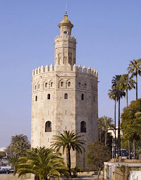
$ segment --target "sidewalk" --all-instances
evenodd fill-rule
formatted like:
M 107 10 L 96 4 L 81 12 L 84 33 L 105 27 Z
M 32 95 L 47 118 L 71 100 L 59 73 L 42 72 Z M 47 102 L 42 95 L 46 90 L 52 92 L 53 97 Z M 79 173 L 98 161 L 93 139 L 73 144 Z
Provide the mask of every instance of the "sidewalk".
M 92 173 L 87 173 L 83 172 L 85 173 L 81 173 L 76 177 L 78 178 L 69 178 L 69 180 L 85 180 L 83 179 L 88 180 L 93 180 L 97 179 L 97 175 L 92 175 Z M 63 177 L 62 176 L 61 180 L 67 180 L 67 178 Z M 100 175 L 99 178 L 102 179 L 103 177 L 103 175 Z

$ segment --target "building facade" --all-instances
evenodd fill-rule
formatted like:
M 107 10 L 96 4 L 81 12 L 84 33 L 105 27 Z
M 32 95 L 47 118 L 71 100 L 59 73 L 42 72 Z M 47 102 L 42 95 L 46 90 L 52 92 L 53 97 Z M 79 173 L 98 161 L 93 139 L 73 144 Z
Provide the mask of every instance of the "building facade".
M 32 75 L 32 102 L 31 143 L 32 147 L 49 147 L 52 141 L 52 137 L 60 132 L 62 133 L 65 130 L 69 131 L 73 131 L 82 135 L 84 140 L 86 141 L 85 150 L 81 155 L 76 152 L 71 152 L 72 167 L 79 166 L 84 170 L 88 170 L 90 168 L 87 164 L 86 157 L 86 153 L 88 148 L 93 142 L 98 140 L 97 117 L 98 119 L 98 72 L 90 68 L 76 66 L 76 38 L 71 36 L 73 25 L 68 19 L 68 15 L 66 13 L 63 19 L 58 26 L 60 29 L 60 35 L 55 38 L 55 65 L 46 66 L 42 66 L 33 70 Z M 66 160 L 65 154 L 64 156 L 65 162 Z

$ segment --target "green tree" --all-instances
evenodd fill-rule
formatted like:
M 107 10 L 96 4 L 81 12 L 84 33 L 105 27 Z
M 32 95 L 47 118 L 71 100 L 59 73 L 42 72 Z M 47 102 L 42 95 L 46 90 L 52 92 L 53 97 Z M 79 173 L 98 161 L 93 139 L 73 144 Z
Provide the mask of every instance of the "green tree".
M 73 131 L 64 131 L 62 135 L 62 133 L 59 133 L 59 135 L 54 135 L 53 140 L 51 147 L 55 148 L 58 152 L 62 146 L 63 150 L 63 154 L 66 149 L 67 161 L 67 165 L 69 169 L 70 177 L 71 175 L 71 156 L 70 152 L 72 148 L 73 152 L 75 149 L 79 154 L 79 152 L 82 153 L 82 149 L 85 150 L 83 146 L 85 143 L 85 141 L 80 139 L 82 136 L 82 135 L 75 134 Z
M 129 104 L 128 108 L 124 108 L 123 111 L 122 116 L 121 114 L 122 121 L 121 126 L 123 134 L 124 139 L 126 142 L 129 138 L 130 142 L 133 142 L 134 144 L 134 155 L 135 153 L 135 140 L 138 144 L 140 142 L 141 138 L 141 99 L 139 99 L 135 101 L 132 101 L 130 105 Z
M 18 160 L 17 168 L 14 174 L 18 173 L 18 177 L 23 176 L 28 173 L 31 173 L 35 175 L 40 179 L 38 180 L 46 180 L 51 178 L 49 177 L 53 177 L 59 179 L 60 179 L 60 175 L 63 174 L 68 177 L 69 175 L 67 169 L 67 167 L 65 166 L 63 158 L 61 158 L 59 154 L 54 152 L 54 151 L 55 150 L 42 147 L 38 148 L 32 148 L 31 150 L 27 150 L 25 155 L 21 155 Z
M 17 156 L 17 157 L 28 149 L 30 148 L 30 144 L 26 135 L 20 134 L 21 135 L 16 135 L 11 137 L 11 142 L 6 151 L 9 153 L 12 153 L 13 156 Z
M 11 142 L 9 146 L 7 147 L 6 151 L 8 155 L 8 157 L 9 163 L 10 163 L 14 166 L 15 170 L 16 170 L 18 158 L 21 154 L 24 154 L 26 150 L 30 148 L 30 144 L 28 140 L 27 136 L 26 136 L 22 134 L 18 135 L 16 135 L 11 137 Z
M 113 129 L 114 131 L 115 127 L 113 123 L 113 119 L 109 117 L 103 116 L 102 117 L 98 118 L 98 129 L 101 130 L 99 131 L 104 130 L 105 138 L 104 137 L 105 143 L 105 147 L 107 144 L 107 134 L 109 129 Z
M 104 166 L 104 162 L 109 161 L 111 158 L 111 153 L 108 147 L 104 146 L 102 143 L 97 141 L 98 142 L 96 142 L 92 144 L 91 145 L 88 150 L 87 154 L 87 158 L 88 164 L 93 165 L 94 165 L 94 170 L 96 170 L 98 174 L 98 180 L 99 178 L 100 172 L 103 168 Z
M 131 60 L 128 69 L 127 67 L 128 73 L 129 74 L 131 74 L 131 78 L 135 76 L 136 78 L 136 101 L 138 98 L 138 75 L 141 75 L 141 65 L 140 61 L 141 59 L 137 60 L 134 60 L 134 58 L 132 62 Z

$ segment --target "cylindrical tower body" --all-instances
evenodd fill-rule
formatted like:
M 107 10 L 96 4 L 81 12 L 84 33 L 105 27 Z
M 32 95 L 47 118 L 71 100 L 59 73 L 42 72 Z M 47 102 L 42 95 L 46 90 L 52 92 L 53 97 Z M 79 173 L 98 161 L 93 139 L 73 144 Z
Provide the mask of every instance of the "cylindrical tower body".
M 32 147 L 50 147 L 52 140 L 53 135 L 55 135 L 59 132 L 63 133 L 64 130 L 74 131 L 76 133 L 80 133 L 83 137 L 86 142 L 85 149 L 85 153 L 79 154 L 76 152 L 71 152 L 72 167 L 79 166 L 84 170 L 91 170 L 86 161 L 86 153 L 88 148 L 94 141 L 98 140 L 97 120 L 98 114 L 98 89 L 97 85 L 98 81 L 98 75 L 96 71 L 86 67 L 76 66 L 76 38 L 71 37 L 71 30 L 73 26 L 69 20 L 67 19 L 67 15 L 65 15 L 64 20 L 58 25 L 60 29 L 60 36 L 55 38 L 55 67 L 52 65 L 44 67 L 40 67 L 37 69 L 33 70 L 32 77 L 32 118 L 31 143 Z M 66 162 L 66 157 L 64 154 L 64 158 Z

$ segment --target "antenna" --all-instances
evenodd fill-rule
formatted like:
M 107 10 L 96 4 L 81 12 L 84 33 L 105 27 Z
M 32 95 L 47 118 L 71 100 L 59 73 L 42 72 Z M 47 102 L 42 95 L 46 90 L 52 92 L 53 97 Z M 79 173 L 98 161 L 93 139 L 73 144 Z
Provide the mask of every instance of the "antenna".
M 65 13 L 67 16 L 67 2 L 66 5 L 66 9 Z

